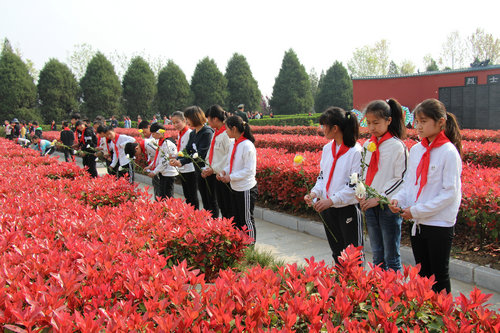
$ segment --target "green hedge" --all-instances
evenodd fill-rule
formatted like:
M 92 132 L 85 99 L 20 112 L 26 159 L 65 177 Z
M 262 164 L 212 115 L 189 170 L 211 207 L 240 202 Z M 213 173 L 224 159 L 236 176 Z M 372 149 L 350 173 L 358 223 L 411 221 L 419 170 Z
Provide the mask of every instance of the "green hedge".
M 312 126 L 318 124 L 318 120 L 321 114 L 322 113 L 316 113 L 309 116 L 308 114 L 292 115 L 282 115 L 276 116 L 272 118 L 265 117 L 264 119 L 252 119 L 248 122 L 254 126 Z

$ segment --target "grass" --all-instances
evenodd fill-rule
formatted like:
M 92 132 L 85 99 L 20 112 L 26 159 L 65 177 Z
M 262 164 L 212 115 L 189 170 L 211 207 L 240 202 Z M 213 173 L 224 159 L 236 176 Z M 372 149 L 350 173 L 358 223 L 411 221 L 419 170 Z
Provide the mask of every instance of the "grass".
M 285 260 L 276 258 L 270 251 L 260 250 L 256 249 L 255 246 L 249 246 L 245 252 L 245 257 L 241 261 L 235 268 L 239 271 L 245 271 L 253 267 L 258 265 L 262 267 L 270 268 L 275 272 L 277 272 L 279 267 L 283 267 L 287 265 Z

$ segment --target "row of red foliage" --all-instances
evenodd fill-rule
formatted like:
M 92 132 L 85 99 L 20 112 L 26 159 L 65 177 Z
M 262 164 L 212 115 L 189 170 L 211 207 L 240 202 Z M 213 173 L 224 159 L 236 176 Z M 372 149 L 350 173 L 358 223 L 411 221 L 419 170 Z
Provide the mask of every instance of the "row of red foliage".
M 361 249 L 349 247 L 341 259 L 341 265 L 333 267 L 310 260 L 303 270 L 292 264 L 277 271 L 256 267 L 240 274 L 230 269 L 220 270 L 206 269 L 209 264 L 216 266 L 217 259 L 237 258 L 248 238 L 231 228 L 227 220 L 214 220 L 204 211 L 198 211 L 176 199 L 155 203 L 144 193 L 136 191 L 125 182 L 106 177 L 91 179 L 74 164 L 59 163 L 53 158 L 39 157 L 36 152 L 27 150 L 2 139 L 0 147 L 0 268 L 0 322 L 5 330 L 20 332 L 51 330 L 59 332 L 142 331 L 168 332 L 249 331 L 332 331 L 410 331 L 441 330 L 444 326 L 449 331 L 500 331 L 500 315 L 484 307 L 489 297 L 475 288 L 468 298 L 462 295 L 453 300 L 452 294 L 436 294 L 430 289 L 434 280 L 418 277 L 416 267 L 405 267 L 403 272 L 383 271 L 376 267 L 368 271 L 360 265 Z M 176 255 L 183 250 L 189 257 L 178 265 L 171 263 Z M 206 268 L 205 275 L 190 266 Z M 123 192 L 129 192 L 129 199 L 123 200 Z
M 324 136 L 319 126 L 252 126 L 252 132 L 255 134 L 280 134 L 287 135 L 285 134 L 308 136 Z M 496 130 L 482 130 L 462 129 L 461 132 L 463 140 L 486 142 L 491 141 L 496 142 L 500 142 L 500 131 Z M 408 137 L 414 140 L 419 138 L 415 129 L 407 129 Z M 363 138 L 369 138 L 368 128 L 360 128 L 360 136 Z
M 305 136 L 274 134 L 260 135 L 258 134 L 254 136 L 256 140 L 255 145 L 260 148 L 276 148 L 284 149 L 291 153 L 307 151 L 314 152 L 320 152 L 324 145 L 329 142 L 325 137 L 317 136 Z M 467 141 L 462 141 L 463 153 L 463 161 L 472 163 L 483 166 L 496 168 L 500 167 L 500 142 L 486 142 L 482 143 L 477 141 Z M 412 139 L 403 140 L 409 149 L 418 142 Z M 364 143 L 367 139 L 359 139 L 360 144 Z
M 292 165 L 295 154 L 289 153 L 283 149 L 259 148 L 257 152 L 258 157 L 257 164 L 257 178 L 259 185 L 259 196 L 260 200 L 274 204 L 284 209 L 288 209 L 298 212 L 312 212 L 311 208 L 307 206 L 302 198 L 315 183 L 319 170 L 319 165 L 321 154 L 317 152 L 303 152 L 304 160 L 303 165 L 299 167 Z M 462 201 L 458 217 L 459 223 L 465 223 L 477 231 L 487 230 L 487 238 L 498 241 L 500 230 L 500 222 L 498 218 L 500 199 L 500 188 L 495 185 L 500 183 L 500 168 L 491 168 L 464 163 L 462 177 Z

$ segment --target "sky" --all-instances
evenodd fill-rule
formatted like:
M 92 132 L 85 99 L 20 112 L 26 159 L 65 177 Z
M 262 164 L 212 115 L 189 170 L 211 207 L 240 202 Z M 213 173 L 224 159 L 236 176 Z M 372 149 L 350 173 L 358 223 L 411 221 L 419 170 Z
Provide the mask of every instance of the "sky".
M 275 79 L 279 72 L 285 51 L 292 47 L 309 74 L 313 67 L 318 74 L 326 70 L 336 61 L 340 61 L 346 66 L 355 49 L 386 39 L 390 46 L 390 59 L 399 64 L 406 59 L 411 60 L 420 70 L 424 70 L 423 57 L 428 54 L 438 60 L 447 35 L 456 30 L 464 37 L 470 35 L 479 27 L 500 39 L 500 1 L 489 0 L 480 2 L 451 0 L 389 1 L 332 1 L 315 0 L 303 1 L 261 0 L 245 1 L 233 0 L 191 1 L 145 0 L 141 1 L 121 0 L 0 0 L 0 39 L 8 38 L 12 45 L 21 51 L 23 58 L 30 59 L 39 71 L 51 57 L 66 63 L 76 44 L 88 44 L 106 55 L 116 53 L 129 55 L 143 54 L 153 58 L 171 59 L 183 70 L 189 81 L 198 62 L 207 56 L 215 60 L 220 70 L 224 73 L 229 59 L 236 52 L 245 56 L 263 94 L 271 96 Z

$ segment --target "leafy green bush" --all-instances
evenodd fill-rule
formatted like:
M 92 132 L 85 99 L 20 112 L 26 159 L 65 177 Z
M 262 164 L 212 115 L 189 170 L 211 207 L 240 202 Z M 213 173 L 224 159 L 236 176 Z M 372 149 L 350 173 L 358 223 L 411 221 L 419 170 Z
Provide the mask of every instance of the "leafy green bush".
M 249 121 L 250 125 L 259 126 L 271 126 L 269 125 L 276 126 L 313 126 L 314 124 L 318 124 L 318 120 L 321 114 L 322 113 L 316 113 L 309 116 L 308 114 L 292 115 L 287 115 L 275 116 L 275 118 L 253 119 Z

